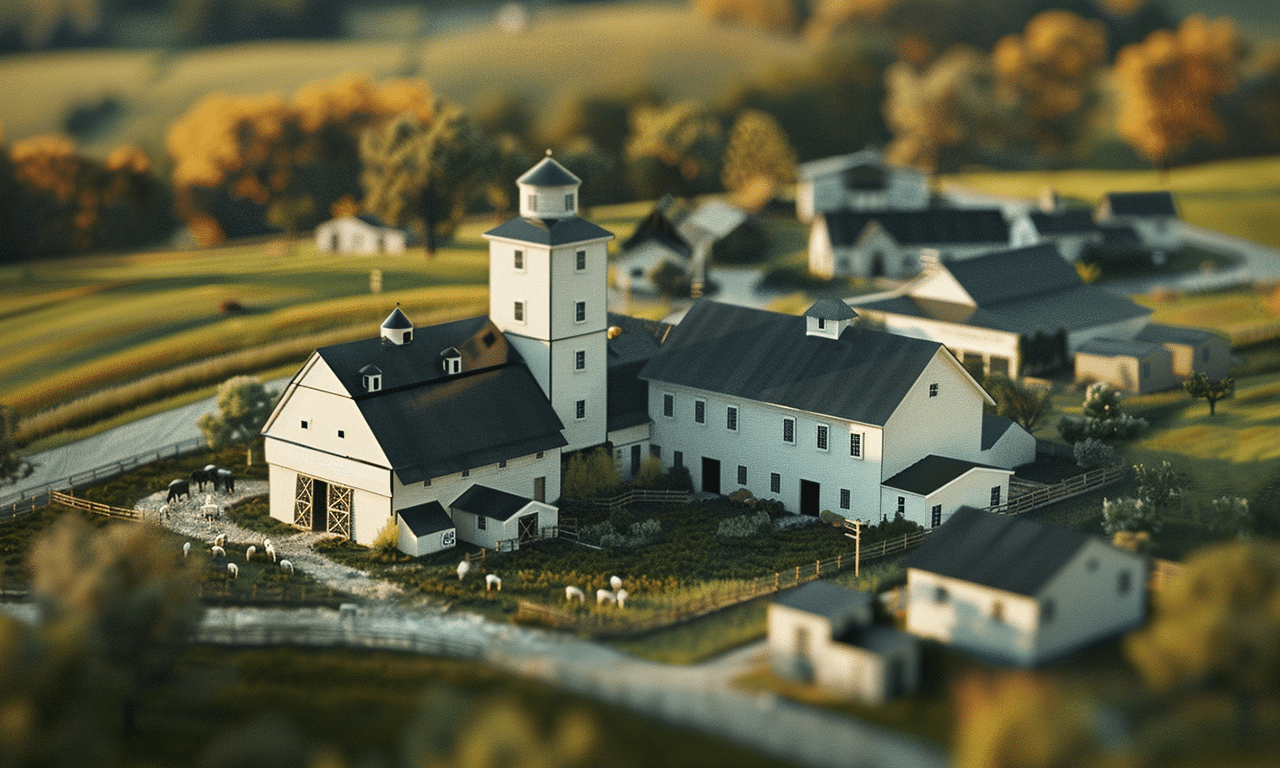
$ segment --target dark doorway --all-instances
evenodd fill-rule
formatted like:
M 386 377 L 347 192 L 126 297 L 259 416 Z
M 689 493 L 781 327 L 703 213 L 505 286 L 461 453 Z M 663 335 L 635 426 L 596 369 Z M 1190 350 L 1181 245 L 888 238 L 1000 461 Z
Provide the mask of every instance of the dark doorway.
M 704 457 L 702 459 L 702 484 L 704 492 L 717 494 L 721 494 L 721 480 L 720 476 L 721 468 L 721 461 Z
M 534 481 L 534 500 L 541 502 L 546 502 L 546 479 L 545 475 L 540 477 L 536 477 Z
M 806 515 L 815 516 L 819 516 L 820 496 L 820 484 L 816 482 L 801 479 L 800 482 L 800 513 Z
M 521 543 L 538 538 L 538 514 L 524 515 L 518 519 L 518 538 Z
M 327 532 L 328 514 L 328 483 L 317 479 L 314 483 L 312 503 L 312 531 Z
M 640 444 L 631 446 L 630 456 L 631 474 L 633 477 L 639 473 L 642 460 L 642 452 Z

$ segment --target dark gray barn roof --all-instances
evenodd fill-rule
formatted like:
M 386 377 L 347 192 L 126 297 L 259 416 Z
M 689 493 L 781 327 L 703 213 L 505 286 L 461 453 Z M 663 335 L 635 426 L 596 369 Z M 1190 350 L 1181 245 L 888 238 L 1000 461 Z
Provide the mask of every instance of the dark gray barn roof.
M 452 509 L 506 522 L 529 504 L 532 500 L 505 491 L 494 489 L 483 485 L 477 484 L 472 486 L 450 505 Z
M 664 382 L 874 425 L 884 425 L 915 381 L 941 348 L 940 344 L 852 326 L 838 340 L 806 335 L 806 318 L 703 300 L 696 303 L 639 375 L 653 382 Z
M 839 211 L 825 214 L 828 233 L 831 243 L 836 247 L 857 245 L 871 223 L 878 223 L 901 245 L 925 245 L 1007 243 L 1009 237 L 1008 224 L 999 209 L 964 209 L 930 208 L 917 211 L 890 210 L 876 211 Z
M 985 307 L 1083 285 L 1082 281 L 1074 267 L 1063 259 L 1054 245 L 1046 243 L 1020 248 L 995 251 L 971 258 L 944 261 L 940 264 L 973 299 L 977 306 Z
M 518 178 L 516 183 L 538 186 L 559 187 L 581 184 L 581 179 L 569 171 L 549 155 Z
M 1139 217 L 1158 216 L 1178 216 L 1176 206 L 1171 191 L 1147 191 L 1145 192 L 1114 192 L 1105 194 L 1103 206 L 1114 216 L 1135 216 Z
M 527 219 L 518 217 L 510 219 L 497 227 L 484 233 L 484 237 L 492 237 L 516 240 L 542 245 L 553 246 L 613 237 L 613 233 L 576 215 L 559 219 Z
M 928 455 L 883 482 L 884 486 L 919 495 L 926 495 L 935 491 L 976 468 L 991 469 L 1000 469 L 990 465 L 934 455 Z
M 404 521 L 411 533 L 418 537 L 453 529 L 455 525 L 441 504 L 437 501 L 433 501 L 398 510 L 396 514 Z
M 982 424 L 981 450 L 990 450 L 1015 424 L 1011 419 L 984 412 Z
M 830 619 L 837 619 L 874 601 L 875 596 L 869 593 L 849 589 L 824 580 L 816 580 L 786 591 L 773 601 L 777 604 Z
M 1098 227 L 1093 218 L 1092 212 L 1086 209 L 1076 208 L 1054 212 L 1038 211 L 1030 211 L 1029 217 L 1039 233 L 1043 235 L 1064 235 L 1098 233 Z
M 941 527 L 934 530 L 907 558 L 908 567 L 1005 591 L 1033 597 L 1069 563 L 1092 539 L 1088 534 L 1024 519 L 967 508 L 958 509 Z
M 609 325 L 621 331 L 607 340 L 607 431 L 613 431 L 646 423 L 650 420 L 648 409 L 648 382 L 638 377 L 639 372 L 658 350 L 672 326 L 665 323 L 634 318 L 610 312 L 608 316 Z

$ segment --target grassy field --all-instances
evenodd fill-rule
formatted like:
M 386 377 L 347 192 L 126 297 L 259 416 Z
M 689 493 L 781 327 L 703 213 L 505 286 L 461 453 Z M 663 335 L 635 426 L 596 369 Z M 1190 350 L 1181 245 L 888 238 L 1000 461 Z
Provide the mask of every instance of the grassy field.
M 1105 192 L 1168 189 L 1173 192 L 1182 218 L 1189 223 L 1256 241 L 1274 247 L 1280 247 L 1280 230 L 1275 223 L 1276 213 L 1280 208 L 1280 157 L 1225 161 L 1174 169 L 1165 175 L 1155 171 L 1066 171 L 1049 172 L 966 173 L 943 176 L 937 181 L 941 189 L 964 188 L 1010 197 L 1033 198 L 1046 188 L 1056 189 L 1062 195 L 1091 205 L 1097 203 Z
M 210 92 L 291 94 L 302 84 L 360 70 L 380 79 L 409 72 L 425 79 L 439 96 L 470 107 L 492 94 L 510 93 L 521 97 L 535 110 L 552 107 L 568 89 L 589 94 L 616 93 L 646 84 L 673 99 L 696 98 L 712 103 L 728 86 L 767 66 L 803 59 L 809 52 L 799 39 L 765 35 L 745 28 L 711 24 L 697 17 L 685 4 L 657 3 L 539 9 L 537 22 L 513 44 L 513 38 L 491 26 L 428 39 L 420 45 L 379 42 L 269 42 L 202 48 L 170 55 L 148 51 L 73 51 L 0 58 L 0 119 L 10 140 L 62 129 L 63 118 L 78 105 L 92 105 L 113 97 L 122 107 L 119 115 L 87 139 L 87 148 L 103 154 L 123 142 L 139 144 L 160 161 L 166 127 L 202 96 Z

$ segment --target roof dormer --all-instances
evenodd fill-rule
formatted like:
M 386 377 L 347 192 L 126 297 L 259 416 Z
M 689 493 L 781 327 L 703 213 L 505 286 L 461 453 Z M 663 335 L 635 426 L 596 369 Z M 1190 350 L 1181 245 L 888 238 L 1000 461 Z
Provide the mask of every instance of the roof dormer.
M 546 157 L 517 180 L 520 199 L 520 216 L 529 219 L 558 219 L 576 216 L 578 211 L 578 189 L 582 181 L 552 158 L 549 149 Z
M 361 368 L 359 372 L 362 378 L 362 386 L 365 392 L 379 392 L 382 388 L 382 370 L 375 365 L 370 364 Z
M 845 303 L 837 299 L 822 299 L 811 306 L 804 314 L 806 318 L 806 335 L 838 339 L 853 318 L 857 317 L 856 313 Z
M 396 307 L 381 325 L 381 337 L 386 342 L 399 346 L 408 344 L 412 341 L 414 326 L 400 309 L 398 303 Z
M 447 375 L 454 375 L 462 372 L 462 353 L 455 347 L 451 347 L 444 350 L 440 353 L 441 365 L 443 372 Z

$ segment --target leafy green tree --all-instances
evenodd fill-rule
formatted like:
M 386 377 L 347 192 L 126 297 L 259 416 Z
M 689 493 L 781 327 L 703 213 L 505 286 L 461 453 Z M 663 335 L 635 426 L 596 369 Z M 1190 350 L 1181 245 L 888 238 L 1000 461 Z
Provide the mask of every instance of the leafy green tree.
M 240 376 L 228 380 L 219 386 L 215 400 L 218 410 L 217 414 L 207 412 L 197 422 L 210 448 L 216 449 L 235 444 L 245 444 L 247 451 L 247 463 L 252 464 L 254 443 L 274 407 L 278 393 L 267 390 L 263 384 L 254 377 Z
M 364 207 L 395 226 L 415 221 L 423 230 L 428 258 L 435 255 L 440 237 L 450 237 L 465 213 L 468 201 L 498 169 L 500 158 L 498 149 L 458 106 L 439 104 L 434 118 L 428 125 L 412 114 L 403 114 L 382 129 L 367 132 L 361 142 L 360 153 L 362 165 L 361 182 L 365 192 Z
M 643 198 L 655 199 L 666 193 L 689 196 L 715 191 L 719 185 L 721 160 L 724 154 L 725 140 L 719 119 L 700 102 L 686 101 L 668 106 L 638 105 L 630 114 L 630 131 L 625 148 L 628 175 L 636 192 Z
M 0 486 L 14 484 L 19 480 L 31 475 L 34 469 L 33 465 L 18 452 L 15 436 L 17 430 L 18 416 L 14 409 L 0 405 Z
M 796 176 L 796 153 L 777 121 L 769 114 L 760 110 L 748 109 L 739 114 L 730 131 L 723 160 L 722 182 L 727 190 L 741 195 L 754 186 L 762 186 L 774 191 L 784 185 L 795 182 Z
M 1142 532 L 1151 533 L 1159 529 L 1160 521 L 1155 506 L 1140 498 L 1123 498 L 1115 500 L 1103 499 L 1103 528 L 1106 533 L 1113 536 L 1119 533 L 1135 533 Z
M 1151 687 L 1164 692 L 1183 684 L 1203 684 L 1235 693 L 1240 730 L 1247 735 L 1252 727 L 1254 698 L 1261 692 L 1274 692 L 1280 685 L 1280 543 L 1255 541 L 1224 544 L 1200 550 L 1187 560 L 1179 574 L 1154 595 L 1152 618 L 1147 626 L 1130 634 L 1125 641 L 1125 654 Z
M 1015 422 L 1030 431 L 1053 410 L 1050 390 L 1044 387 L 1034 386 L 1023 381 L 996 374 L 986 377 L 985 384 L 988 391 L 996 402 L 996 413 Z
M 1216 401 L 1232 398 L 1235 391 L 1235 379 L 1229 376 L 1216 380 L 1210 380 L 1205 372 L 1194 372 L 1191 378 L 1183 382 L 1184 389 L 1194 398 L 1202 398 L 1208 401 L 1211 416 L 1215 414 Z
M 604 448 L 596 448 L 586 451 L 576 452 L 567 459 L 562 484 L 562 492 L 568 497 L 585 498 L 606 496 L 616 490 L 620 482 L 618 469 L 610 452 Z
M 1189 481 L 1186 474 L 1176 469 L 1167 461 L 1163 461 L 1158 465 L 1148 466 L 1142 463 L 1133 467 L 1135 481 L 1138 485 L 1138 496 L 1153 507 L 1157 515 L 1163 512 L 1186 493 L 1189 487 Z

